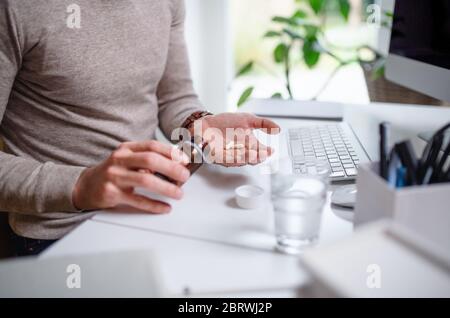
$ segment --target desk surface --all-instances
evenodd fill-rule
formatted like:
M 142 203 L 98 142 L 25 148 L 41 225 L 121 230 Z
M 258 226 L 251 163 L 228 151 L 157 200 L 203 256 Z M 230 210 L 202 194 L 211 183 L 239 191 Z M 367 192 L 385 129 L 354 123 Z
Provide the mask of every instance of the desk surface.
M 102 212 L 67 236 L 45 253 L 45 257 L 129 249 L 151 249 L 158 255 L 164 281 L 171 295 L 183 295 L 186 288 L 195 295 L 208 294 L 233 295 L 247 291 L 266 291 L 268 296 L 282 291 L 285 295 L 295 295 L 296 289 L 307 281 L 307 274 L 301 270 L 297 257 L 280 254 L 274 250 L 275 242 L 272 226 L 272 210 L 268 198 L 261 209 L 253 210 L 243 210 L 236 207 L 232 202 L 234 188 L 242 183 L 255 182 L 248 171 L 257 169 L 246 169 L 248 174 L 226 173 L 205 169 L 190 180 L 185 189 L 185 201 L 174 204 L 172 213 L 167 215 L 147 215 L 135 213 Z M 337 216 L 328 203 L 323 215 L 320 244 L 331 243 L 351 235 L 353 224 Z M 213 187 L 208 183 L 214 180 L 220 184 Z
M 201 295 L 251 293 L 255 291 L 264 292 L 271 295 L 277 294 L 282 292 L 286 295 L 294 295 L 296 286 L 302 285 L 308 278 L 305 273 L 299 270 L 298 258 L 276 253 L 258 251 L 183 237 L 158 233 L 153 231 L 137 230 L 122 226 L 107 224 L 90 220 L 85 223 L 52 247 L 43 257 L 47 257 L 131 250 L 142 250 L 149 249 L 156 253 L 160 271 L 163 276 L 161 280 L 169 295 L 180 296 L 191 294 L 196 296 Z
M 261 210 L 248 211 L 237 208 L 233 200 L 233 192 L 236 186 L 248 183 L 256 183 L 268 190 L 268 176 L 261 175 L 259 167 L 241 169 L 204 168 L 190 180 L 185 189 L 186 194 L 183 202 L 173 203 L 174 209 L 170 215 L 160 216 L 144 215 L 127 211 L 102 212 L 67 236 L 46 252 L 42 257 L 115 250 L 149 248 L 155 250 L 159 258 L 165 282 L 171 294 L 182 295 L 187 289 L 195 295 L 233 295 L 258 292 L 259 296 L 295 295 L 296 288 L 306 282 L 308 277 L 300 267 L 295 257 L 282 255 L 273 250 L 275 242 L 272 230 L 272 210 L 268 196 Z M 378 122 L 390 120 L 394 128 L 394 139 L 412 138 L 418 150 L 424 145 L 416 136 L 420 131 L 436 129 L 450 119 L 450 109 L 446 108 L 405 106 L 376 104 L 372 105 L 348 105 L 344 107 L 344 117 L 352 126 L 371 157 L 376 158 Z M 352 223 L 337 216 L 346 212 L 333 210 L 328 202 L 324 212 L 320 244 L 327 244 L 352 235 Z M 276 119 L 283 129 L 317 122 L 297 120 Z

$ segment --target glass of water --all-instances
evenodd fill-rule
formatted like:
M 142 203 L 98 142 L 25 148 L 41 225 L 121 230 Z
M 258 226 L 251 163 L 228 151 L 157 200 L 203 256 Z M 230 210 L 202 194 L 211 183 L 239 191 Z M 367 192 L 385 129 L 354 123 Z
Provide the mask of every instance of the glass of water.
M 314 244 L 318 240 L 323 209 L 325 205 L 326 201 L 330 170 L 328 163 L 324 161 L 310 160 L 306 160 L 296 161 L 295 166 L 290 158 L 283 158 L 278 161 L 272 172 L 271 179 L 271 197 L 274 209 L 275 223 L 275 233 L 277 241 L 277 249 L 282 252 L 290 254 L 300 254 L 305 248 Z

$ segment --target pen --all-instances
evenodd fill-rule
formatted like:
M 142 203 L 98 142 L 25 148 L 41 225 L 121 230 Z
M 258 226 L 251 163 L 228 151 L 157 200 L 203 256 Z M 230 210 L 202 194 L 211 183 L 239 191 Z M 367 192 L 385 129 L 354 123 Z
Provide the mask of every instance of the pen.
M 399 158 L 395 150 L 396 149 L 393 149 L 390 154 L 389 161 L 389 165 L 387 169 L 386 179 L 388 183 L 392 188 L 396 188 L 397 186 L 398 168 L 401 167 L 401 163 Z
M 411 143 L 410 141 L 405 141 L 395 145 L 395 148 L 402 164 L 405 168 L 406 185 L 413 185 L 417 184 L 417 173 L 418 161 Z
M 442 178 L 442 182 L 450 182 L 450 166 L 445 173 L 444 173 Z
M 389 167 L 388 159 L 388 155 L 389 151 L 388 146 L 388 140 L 389 124 L 385 122 L 380 124 L 379 128 L 380 140 L 379 148 L 380 156 L 380 164 L 379 168 L 380 172 L 380 176 L 386 180 L 388 179 L 388 165 Z
M 432 178 L 437 182 L 445 182 L 445 171 L 444 173 L 445 164 L 447 161 L 450 155 L 450 139 L 449 142 L 448 141 L 447 146 L 439 162 L 436 167 L 436 169 L 434 173 Z
M 437 160 L 442 146 L 445 139 L 445 134 L 446 130 L 450 128 L 450 123 L 448 123 L 434 134 L 431 140 L 427 145 L 423 153 L 419 163 L 418 180 L 419 184 L 426 184 L 432 181 L 437 181 L 432 179 L 433 176 L 439 173 L 436 161 Z M 444 179 L 447 179 L 444 175 Z
M 396 186 L 396 188 L 402 188 L 406 186 L 406 174 L 407 170 L 404 166 L 397 168 Z
M 434 138 L 430 151 L 426 159 L 423 167 L 421 172 L 422 174 L 422 184 L 428 184 L 432 181 L 432 177 L 435 171 L 435 164 L 442 146 L 444 137 L 443 135 L 438 135 L 437 138 Z

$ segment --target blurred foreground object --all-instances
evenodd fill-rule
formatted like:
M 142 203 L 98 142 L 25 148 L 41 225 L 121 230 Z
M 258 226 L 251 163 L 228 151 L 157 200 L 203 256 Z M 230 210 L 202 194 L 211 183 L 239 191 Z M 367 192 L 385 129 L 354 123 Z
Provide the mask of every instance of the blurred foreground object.
M 149 252 L 129 251 L 125 252 L 43 259 L 33 257 L 29 258 L 14 259 L 0 262 L 0 298 L 93 298 L 118 297 L 161 297 L 163 293 L 158 280 L 158 275 L 153 254 Z
M 350 239 L 306 253 L 302 259 L 303 266 L 311 273 L 312 279 L 310 284 L 302 292 L 303 296 L 316 297 L 374 297 L 378 298 L 393 297 L 428 297 L 450 297 L 450 252 L 445 255 L 435 253 L 427 244 L 423 244 L 423 238 L 404 226 L 386 221 L 381 221 L 362 228 Z

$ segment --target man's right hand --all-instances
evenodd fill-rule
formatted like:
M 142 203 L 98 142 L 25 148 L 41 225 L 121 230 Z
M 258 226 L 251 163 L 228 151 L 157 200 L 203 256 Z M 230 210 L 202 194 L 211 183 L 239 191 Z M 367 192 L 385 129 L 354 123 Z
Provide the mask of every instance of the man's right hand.
M 146 189 L 154 193 L 178 200 L 182 198 L 183 193 L 181 188 L 154 175 L 154 173 L 159 173 L 181 183 L 185 183 L 190 176 L 189 170 L 185 167 L 189 160 L 185 154 L 168 145 L 153 140 L 142 142 L 130 142 L 122 144 L 111 156 L 99 165 L 85 170 L 81 175 L 75 186 L 73 193 L 73 205 L 80 210 L 93 210 L 111 208 L 124 204 L 151 213 L 169 213 L 171 208 L 167 203 L 157 201 L 135 193 L 137 187 Z

